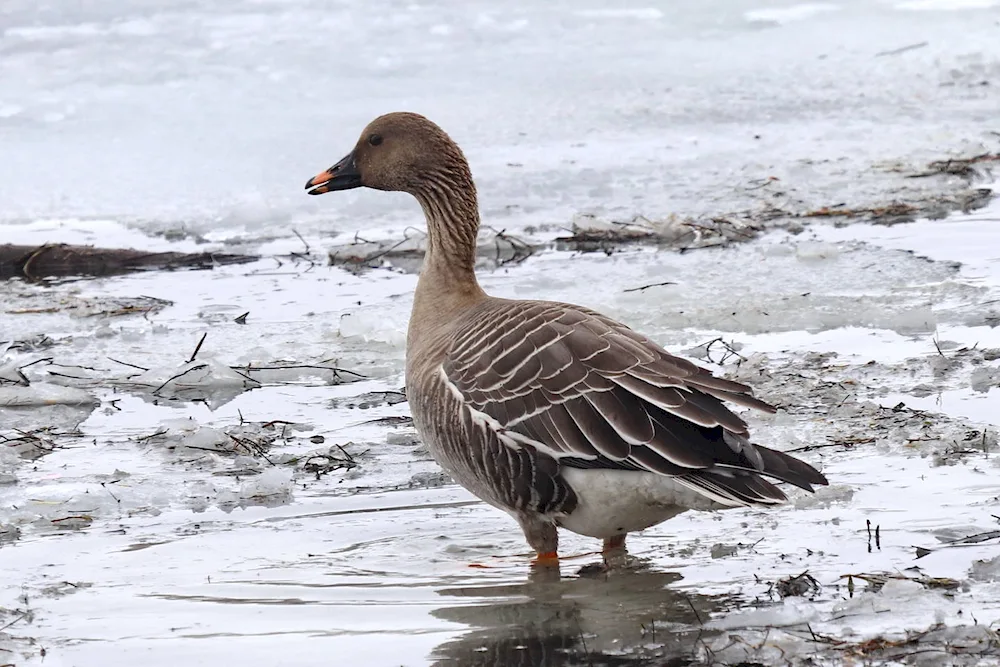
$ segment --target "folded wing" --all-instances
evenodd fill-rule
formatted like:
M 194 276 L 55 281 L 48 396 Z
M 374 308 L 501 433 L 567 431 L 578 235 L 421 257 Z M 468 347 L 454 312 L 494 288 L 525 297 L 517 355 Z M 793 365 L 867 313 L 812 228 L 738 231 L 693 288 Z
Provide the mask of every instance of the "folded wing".
M 811 466 L 789 455 L 750 443 L 746 422 L 726 407 L 725 402 L 772 412 L 774 408 L 754 397 L 748 386 L 713 376 L 708 370 L 672 355 L 624 325 L 589 310 L 558 303 L 493 300 L 459 329 L 441 370 L 445 380 L 475 417 L 485 421 L 512 447 L 534 447 L 568 467 L 626 469 L 664 474 L 727 506 L 785 501 L 784 493 L 761 475 L 811 490 L 813 484 L 827 484 L 826 479 Z

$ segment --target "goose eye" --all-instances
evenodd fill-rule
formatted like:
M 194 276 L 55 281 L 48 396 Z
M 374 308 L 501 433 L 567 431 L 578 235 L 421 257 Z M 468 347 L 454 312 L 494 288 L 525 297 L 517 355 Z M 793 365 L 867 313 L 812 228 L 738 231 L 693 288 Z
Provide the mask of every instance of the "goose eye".
M 373 146 L 377 146 L 381 144 L 383 140 L 380 134 L 372 134 L 368 139 L 369 144 Z

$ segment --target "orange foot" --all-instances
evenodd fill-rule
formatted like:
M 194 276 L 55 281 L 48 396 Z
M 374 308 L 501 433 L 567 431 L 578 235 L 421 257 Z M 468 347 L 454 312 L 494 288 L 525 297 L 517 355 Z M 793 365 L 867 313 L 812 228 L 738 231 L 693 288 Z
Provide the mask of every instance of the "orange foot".
M 534 565 L 547 566 L 558 565 L 559 559 L 557 552 L 553 551 L 538 554 L 532 562 Z

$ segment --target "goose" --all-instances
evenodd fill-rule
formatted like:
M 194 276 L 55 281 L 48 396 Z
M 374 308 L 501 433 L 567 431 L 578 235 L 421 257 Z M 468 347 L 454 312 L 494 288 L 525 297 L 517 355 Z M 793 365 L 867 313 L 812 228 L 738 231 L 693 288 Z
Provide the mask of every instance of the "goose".
M 453 479 L 483 501 L 510 514 L 520 526 L 538 564 L 558 564 L 558 528 L 602 540 L 604 555 L 623 550 L 626 535 L 655 525 L 687 511 L 782 504 L 788 497 L 769 478 L 811 491 L 829 482 L 815 467 L 786 453 L 751 443 L 747 423 L 725 404 L 775 413 L 776 408 L 753 396 L 751 387 L 713 375 L 709 370 L 677 356 L 624 324 L 585 307 L 560 302 L 496 298 L 484 292 L 475 275 L 476 243 L 480 220 L 476 189 L 468 162 L 458 145 L 435 123 L 416 113 L 396 112 L 377 117 L 364 130 L 351 152 L 305 184 L 310 196 L 362 187 L 409 193 L 421 204 L 428 229 L 427 249 L 415 292 L 406 341 L 405 388 L 416 429 L 434 459 Z

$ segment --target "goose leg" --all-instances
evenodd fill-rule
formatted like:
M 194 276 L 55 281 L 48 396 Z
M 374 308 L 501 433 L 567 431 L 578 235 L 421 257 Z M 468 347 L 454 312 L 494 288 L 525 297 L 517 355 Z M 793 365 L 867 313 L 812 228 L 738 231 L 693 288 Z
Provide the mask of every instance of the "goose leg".
M 606 575 L 615 570 L 625 567 L 628 563 L 628 555 L 625 547 L 626 533 L 613 536 L 603 539 L 602 562 L 586 565 L 578 570 L 578 575 L 590 577 Z
M 552 523 L 532 517 L 522 516 L 517 518 L 529 545 L 537 554 L 533 562 L 539 565 L 552 565 L 558 563 L 558 535 L 556 527 Z
M 624 548 L 627 532 L 613 537 L 605 538 L 603 541 L 603 553 L 607 554 L 610 552 Z
M 609 569 L 618 566 L 622 566 L 626 564 L 628 558 L 625 545 L 626 533 L 603 539 L 603 558 L 604 566 Z

